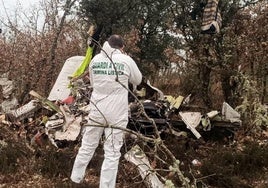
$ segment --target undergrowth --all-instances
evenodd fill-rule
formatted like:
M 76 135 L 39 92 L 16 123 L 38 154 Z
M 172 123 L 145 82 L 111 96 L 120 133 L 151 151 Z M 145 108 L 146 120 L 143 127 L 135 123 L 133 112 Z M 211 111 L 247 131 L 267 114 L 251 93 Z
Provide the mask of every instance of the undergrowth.
M 197 181 L 201 180 L 203 185 L 210 187 L 225 188 L 247 188 L 251 187 L 259 181 L 263 181 L 263 187 L 268 186 L 268 182 L 265 182 L 267 178 L 268 160 L 268 150 L 267 143 L 263 142 L 255 142 L 248 140 L 242 143 L 230 145 L 222 144 L 221 142 L 209 141 L 205 143 L 201 143 L 194 139 L 189 138 L 182 139 L 172 138 L 165 140 L 166 144 L 178 158 L 181 162 L 183 171 L 189 178 L 192 172 L 188 172 L 190 166 L 195 170 L 199 171 Z M 42 147 L 32 148 L 27 144 L 27 140 L 18 138 L 15 131 L 7 129 L 0 128 L 0 182 L 13 186 L 15 183 L 26 186 L 29 181 L 34 184 L 38 180 L 40 184 L 52 187 L 71 187 L 71 183 L 69 179 L 72 167 L 77 150 L 77 143 L 69 146 L 63 149 L 58 149 L 51 145 L 47 145 Z M 136 168 L 131 166 L 126 160 L 121 160 L 120 167 L 118 174 L 118 179 L 120 186 L 127 185 L 130 187 L 136 187 L 133 182 L 137 182 L 139 175 L 135 172 Z M 97 179 L 92 179 L 92 185 L 98 183 L 100 167 L 103 159 L 103 151 L 98 149 L 95 156 L 89 165 L 90 177 Z M 203 164 L 199 167 L 192 167 L 191 161 L 196 158 Z M 142 180 L 139 180 L 141 186 Z M 130 171 L 131 167 L 134 171 Z
M 266 177 L 263 177 L 268 168 L 268 150 L 267 146 L 262 146 L 255 142 L 249 142 L 244 145 L 242 150 L 238 150 L 237 148 L 214 148 L 215 151 L 206 159 L 205 159 L 201 169 L 201 174 L 206 177 L 207 175 L 206 183 L 217 187 L 251 187 L 249 183 L 252 180 L 260 179 Z

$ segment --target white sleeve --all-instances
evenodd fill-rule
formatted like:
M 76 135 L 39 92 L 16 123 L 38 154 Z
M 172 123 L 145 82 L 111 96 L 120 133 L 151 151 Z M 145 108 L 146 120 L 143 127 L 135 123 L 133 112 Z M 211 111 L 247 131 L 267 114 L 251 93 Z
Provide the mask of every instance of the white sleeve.
M 142 75 L 139 69 L 134 60 L 130 57 L 129 56 L 130 61 L 129 59 L 130 63 L 129 65 L 130 67 L 130 73 L 129 82 L 136 86 L 140 84 L 142 80 Z

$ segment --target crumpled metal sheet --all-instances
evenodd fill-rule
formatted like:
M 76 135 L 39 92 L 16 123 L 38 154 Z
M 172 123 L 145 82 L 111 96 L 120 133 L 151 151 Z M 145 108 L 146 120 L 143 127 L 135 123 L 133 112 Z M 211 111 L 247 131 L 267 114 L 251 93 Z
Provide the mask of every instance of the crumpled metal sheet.
M 64 118 L 63 116 L 59 114 L 55 114 L 55 115 L 50 117 L 46 123 L 45 126 L 45 131 L 48 136 L 50 141 L 57 147 L 58 147 L 56 141 L 76 141 L 81 131 L 81 129 L 82 115 L 78 116 L 73 116 L 75 115 L 65 112 L 64 113 Z
M 12 97 L 12 98 L 4 100 L 0 105 L 1 109 L 2 112 L 5 113 L 10 113 L 10 112 L 18 107 L 18 100 L 14 97 Z
M 201 136 L 201 135 L 196 129 L 196 128 L 199 124 L 201 120 L 201 118 L 202 116 L 200 112 L 179 112 L 179 114 L 189 130 L 191 130 L 191 131 L 196 137 L 198 140 Z
M 156 188 L 162 188 L 166 187 L 164 185 L 159 179 L 153 171 L 153 170 L 147 157 L 140 147 L 137 145 L 136 145 L 130 149 L 124 156 L 124 157 L 127 161 L 131 162 L 137 166 L 140 174 L 142 178 L 149 186 L 147 187 Z
M 31 101 L 24 105 L 16 109 L 11 110 L 9 113 L 13 115 L 14 118 L 19 119 L 17 120 L 23 119 L 23 116 L 27 116 L 30 113 L 32 113 L 36 111 L 40 106 L 38 102 L 39 101 L 33 100 L 31 100 Z
M 81 127 L 80 123 L 82 120 L 82 116 L 77 116 L 79 117 L 75 117 L 71 124 L 65 129 L 67 130 L 60 131 L 56 131 L 54 136 L 55 140 L 64 140 L 75 141 L 79 135 L 80 133 Z
M 222 116 L 224 120 L 227 120 L 231 122 L 237 122 L 241 124 L 243 122 L 240 119 L 241 115 L 228 104 L 229 103 L 224 102 L 222 108 Z

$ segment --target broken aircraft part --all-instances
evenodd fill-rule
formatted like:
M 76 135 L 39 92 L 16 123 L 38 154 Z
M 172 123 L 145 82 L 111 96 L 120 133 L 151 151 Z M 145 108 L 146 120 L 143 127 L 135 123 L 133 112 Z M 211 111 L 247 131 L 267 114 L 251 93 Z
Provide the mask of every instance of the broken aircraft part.
M 240 114 L 236 111 L 227 103 L 223 103 L 221 113 L 214 110 L 203 114 L 198 111 L 191 111 L 189 107 L 191 94 L 185 98 L 180 95 L 176 97 L 165 95 L 158 89 L 152 86 L 149 81 L 143 80 L 142 84 L 133 89 L 136 91 L 136 97 L 141 101 L 136 101 L 133 96 L 129 104 L 129 122 L 127 128 L 141 133 L 148 136 L 153 136 L 156 130 L 152 121 L 154 122 L 159 132 L 168 132 L 178 136 L 193 135 L 198 139 L 202 137 L 204 132 L 212 130 L 215 126 L 233 130 L 241 125 Z M 75 81 L 73 91 L 67 85 L 71 82 L 68 78 L 80 64 L 85 56 L 76 56 L 68 59 L 64 65 L 49 95 L 48 99 L 39 95 L 36 91 L 31 91 L 30 94 L 39 100 L 33 100 L 23 106 L 12 111 L 12 113 L 16 120 L 22 120 L 41 106 L 51 109 L 55 114 L 49 117 L 45 125 L 46 133 L 55 146 L 59 146 L 61 142 L 69 141 L 73 141 L 77 139 L 81 131 L 82 125 L 86 125 L 86 118 L 88 113 L 89 101 L 92 90 L 90 86 L 81 79 Z M 72 91 L 72 99 L 68 104 L 64 104 L 64 99 L 68 98 Z M 142 111 L 143 109 L 149 118 L 144 117 Z
M 154 188 L 162 188 L 166 187 L 164 185 L 159 179 L 151 166 L 149 161 L 147 157 L 140 147 L 137 145 L 136 145 L 130 149 L 124 156 L 124 157 L 127 161 L 131 162 L 136 166 L 137 166 L 139 172 L 142 178 L 145 182 L 147 185 L 147 187 Z
M 73 56 L 66 60 L 57 78 L 55 83 L 52 88 L 48 97 L 49 100 L 54 101 L 63 100 L 65 99 L 70 95 L 71 91 L 72 90 L 68 87 L 70 83 L 69 75 L 70 77 L 77 68 L 78 68 L 85 57 L 83 56 Z

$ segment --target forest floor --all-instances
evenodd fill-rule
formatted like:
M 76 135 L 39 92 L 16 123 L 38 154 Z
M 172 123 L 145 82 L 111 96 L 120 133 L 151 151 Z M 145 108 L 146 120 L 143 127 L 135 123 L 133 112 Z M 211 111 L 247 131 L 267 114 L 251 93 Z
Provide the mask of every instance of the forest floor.
M 179 137 L 172 135 L 165 135 L 163 141 L 176 158 L 180 160 L 180 168 L 186 178 L 187 176 L 192 182 L 196 182 L 197 187 L 226 188 L 248 188 L 252 187 L 257 188 L 264 188 L 268 187 L 268 132 L 264 130 L 259 135 L 247 135 L 241 130 L 236 131 L 234 138 L 230 139 L 223 134 L 220 134 L 216 131 L 212 132 L 202 143 L 193 137 Z M 77 187 L 73 185 L 69 179 L 75 157 L 79 147 L 80 142 L 69 143 L 66 147 L 59 149 L 43 140 L 41 145 L 37 146 L 31 145 L 30 132 L 33 134 L 32 127 L 20 125 L 8 125 L 0 124 L 0 188 L 9 187 L 38 187 L 43 188 L 50 187 Z M 141 188 L 146 187 L 139 174 L 136 166 L 126 160 L 123 156 L 133 145 L 138 144 L 128 137 L 125 144 L 122 148 L 122 156 L 120 162 L 116 187 L 121 188 L 127 187 L 130 188 Z M 101 166 L 103 159 L 102 143 L 96 151 L 94 156 L 87 169 L 84 183 L 78 187 L 98 187 Z M 176 187 L 180 187 L 178 179 L 175 179 Z M 194 165 L 193 160 L 199 162 Z

